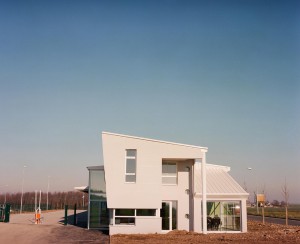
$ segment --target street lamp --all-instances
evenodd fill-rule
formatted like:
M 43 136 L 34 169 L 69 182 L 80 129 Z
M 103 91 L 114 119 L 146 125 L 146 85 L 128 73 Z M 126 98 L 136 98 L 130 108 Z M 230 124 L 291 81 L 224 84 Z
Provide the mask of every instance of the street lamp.
M 20 214 L 22 213 L 23 203 L 23 198 L 24 184 L 24 174 L 25 168 L 28 166 L 24 165 L 23 164 L 22 177 L 22 186 L 21 199 Z
M 258 208 L 257 193 L 258 195 L 257 184 L 257 180 L 256 180 L 255 181 L 256 188 L 255 193 L 255 199 L 256 205 L 257 215 L 259 213 Z M 248 167 L 248 170 L 250 171 L 253 169 L 250 167 Z M 255 176 L 255 180 L 256 178 Z

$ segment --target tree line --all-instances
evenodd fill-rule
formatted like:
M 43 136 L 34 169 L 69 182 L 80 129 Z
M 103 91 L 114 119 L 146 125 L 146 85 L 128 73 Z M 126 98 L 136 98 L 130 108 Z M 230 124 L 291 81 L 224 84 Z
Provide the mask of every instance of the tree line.
M 76 191 L 70 191 L 66 192 L 48 192 L 48 208 L 47 205 L 47 193 L 43 192 L 41 194 L 41 210 L 51 210 L 64 209 L 65 205 L 69 205 L 69 208 L 73 208 L 76 204 L 77 209 L 86 209 L 88 205 L 88 194 Z M 12 211 L 20 211 L 21 201 L 21 195 L 23 195 L 19 192 L 17 193 L 8 193 L 4 194 L 4 193 L 0 195 L 0 204 L 9 203 L 11 206 Z M 35 199 L 36 193 L 34 192 L 24 192 L 22 202 L 23 208 L 22 206 L 23 211 L 34 211 L 35 205 L 35 201 L 37 201 L 37 207 L 39 204 L 39 197 L 41 193 L 37 192 L 37 196 Z

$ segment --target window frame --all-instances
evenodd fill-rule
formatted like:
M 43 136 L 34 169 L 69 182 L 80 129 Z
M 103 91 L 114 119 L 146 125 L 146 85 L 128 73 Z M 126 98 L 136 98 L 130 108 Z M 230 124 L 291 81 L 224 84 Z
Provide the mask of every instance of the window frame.
M 134 210 L 134 211 L 133 215 L 117 215 L 116 213 L 118 209 L 113 209 L 113 225 L 116 226 L 135 226 L 136 224 L 136 219 L 144 219 L 153 218 L 157 218 L 158 214 L 158 209 L 126 209 L 129 210 Z M 137 212 L 139 210 L 153 210 L 155 211 L 155 215 L 138 215 Z M 116 219 L 121 219 L 119 218 L 126 219 L 134 219 L 133 224 L 130 224 L 129 221 L 126 225 L 126 223 L 116 223 Z
M 178 185 L 178 166 L 177 162 L 167 161 L 163 161 L 162 164 L 162 184 L 165 185 Z M 163 173 L 163 165 L 165 164 L 170 165 L 170 164 L 174 165 L 175 163 L 176 169 L 176 173 Z M 176 183 L 164 183 L 163 180 L 165 178 L 174 178 L 176 179 Z
M 137 149 L 126 149 L 125 152 L 125 183 L 133 184 L 136 183 L 137 178 L 136 174 L 137 168 Z M 131 159 L 135 160 L 135 172 L 133 173 L 128 173 L 127 170 L 127 159 Z M 135 152 L 135 156 L 128 156 L 128 151 L 130 150 L 134 150 Z M 135 180 L 133 181 L 127 181 L 127 176 L 135 176 Z

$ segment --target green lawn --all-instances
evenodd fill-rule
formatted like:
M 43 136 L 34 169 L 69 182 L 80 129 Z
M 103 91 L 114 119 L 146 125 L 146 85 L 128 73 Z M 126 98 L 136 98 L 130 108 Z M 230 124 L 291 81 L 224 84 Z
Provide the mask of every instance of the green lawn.
M 265 216 L 274 217 L 285 218 L 285 208 L 283 207 L 266 207 L 264 208 Z M 289 219 L 295 219 L 300 220 L 300 205 L 292 205 L 288 207 L 288 215 Z M 256 207 L 248 207 L 247 210 L 248 214 L 259 215 L 261 216 L 262 214 L 262 208 L 259 208 L 259 214 L 257 214 L 257 210 Z

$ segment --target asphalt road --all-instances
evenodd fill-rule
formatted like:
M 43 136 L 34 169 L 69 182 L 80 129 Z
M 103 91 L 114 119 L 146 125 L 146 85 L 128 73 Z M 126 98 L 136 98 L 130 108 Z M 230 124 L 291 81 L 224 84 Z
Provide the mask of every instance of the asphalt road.
M 278 218 L 266 217 L 265 218 L 265 222 L 279 224 L 285 225 L 285 219 Z M 248 220 L 250 220 L 261 221 L 262 223 L 262 216 L 248 215 Z M 300 221 L 296 220 L 290 220 L 289 218 L 288 223 L 289 225 L 298 226 L 300 226 Z

